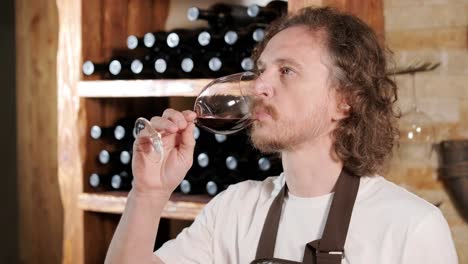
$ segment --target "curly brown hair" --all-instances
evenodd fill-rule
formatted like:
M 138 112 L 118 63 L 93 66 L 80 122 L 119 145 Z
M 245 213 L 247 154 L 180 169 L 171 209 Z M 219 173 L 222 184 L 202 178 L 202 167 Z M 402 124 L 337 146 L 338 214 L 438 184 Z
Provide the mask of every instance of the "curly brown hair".
M 357 175 L 372 175 L 380 171 L 391 155 L 398 133 L 397 122 L 398 114 L 394 106 L 397 99 L 397 87 L 395 83 L 386 73 L 387 53 L 379 44 L 376 36 L 372 29 L 357 17 L 341 12 L 329 7 L 307 7 L 280 19 L 270 26 L 266 33 L 265 38 L 253 51 L 253 60 L 257 60 L 271 38 L 282 30 L 295 26 L 306 26 L 313 33 L 325 33 L 318 35 L 323 36 L 324 47 L 328 51 L 330 76 L 333 86 L 351 108 L 348 117 L 340 121 L 333 133 L 334 141 L 333 151 L 349 171 Z

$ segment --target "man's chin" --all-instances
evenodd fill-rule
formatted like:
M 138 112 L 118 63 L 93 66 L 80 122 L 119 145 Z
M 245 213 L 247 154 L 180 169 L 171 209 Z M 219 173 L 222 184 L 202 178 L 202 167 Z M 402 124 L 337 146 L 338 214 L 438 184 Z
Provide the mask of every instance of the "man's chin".
M 276 142 L 270 138 L 272 134 L 267 131 L 263 128 L 255 128 L 251 130 L 250 138 L 251 142 L 255 148 L 262 152 L 263 153 L 275 153 L 280 152 L 282 148 L 281 144 L 278 143 L 280 142 Z

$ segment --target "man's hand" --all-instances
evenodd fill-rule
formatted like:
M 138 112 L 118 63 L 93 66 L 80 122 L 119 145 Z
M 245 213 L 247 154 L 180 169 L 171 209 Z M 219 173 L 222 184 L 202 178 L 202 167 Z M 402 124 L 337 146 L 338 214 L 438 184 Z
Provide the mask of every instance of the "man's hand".
M 156 152 L 153 146 L 153 140 L 143 133 L 138 136 L 134 143 L 133 150 L 132 169 L 134 177 L 133 191 L 140 194 L 170 195 L 181 182 L 192 165 L 195 140 L 193 136 L 194 122 L 196 115 L 193 111 L 186 111 L 180 112 L 173 109 L 166 109 L 161 117 L 156 116 L 151 119 L 151 124 L 153 128 L 161 134 L 164 152 L 164 157 L 160 161 L 160 154 Z

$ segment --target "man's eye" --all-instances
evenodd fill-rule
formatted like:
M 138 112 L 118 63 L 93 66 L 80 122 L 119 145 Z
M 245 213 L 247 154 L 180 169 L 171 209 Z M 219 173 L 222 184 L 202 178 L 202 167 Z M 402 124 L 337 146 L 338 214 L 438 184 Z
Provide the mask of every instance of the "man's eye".
M 281 67 L 280 69 L 280 73 L 283 75 L 288 75 L 292 73 L 293 72 L 290 68 L 286 67 Z

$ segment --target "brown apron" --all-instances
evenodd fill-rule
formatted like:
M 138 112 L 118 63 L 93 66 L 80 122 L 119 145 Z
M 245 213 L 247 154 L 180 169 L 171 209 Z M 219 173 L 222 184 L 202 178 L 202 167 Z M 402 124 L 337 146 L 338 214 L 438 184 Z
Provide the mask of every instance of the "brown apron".
M 278 228 L 284 199 L 287 194 L 287 186 L 285 184 L 279 194 L 277 195 L 269 209 L 262 231 L 257 249 L 255 260 L 250 264 L 289 264 L 339 264 L 344 256 L 344 246 L 351 216 L 358 190 L 360 181 L 360 177 L 351 174 L 343 169 L 340 174 L 335 187 L 335 192 L 324 229 L 322 238 L 308 243 L 305 248 L 304 256 L 302 262 L 273 258 Z

